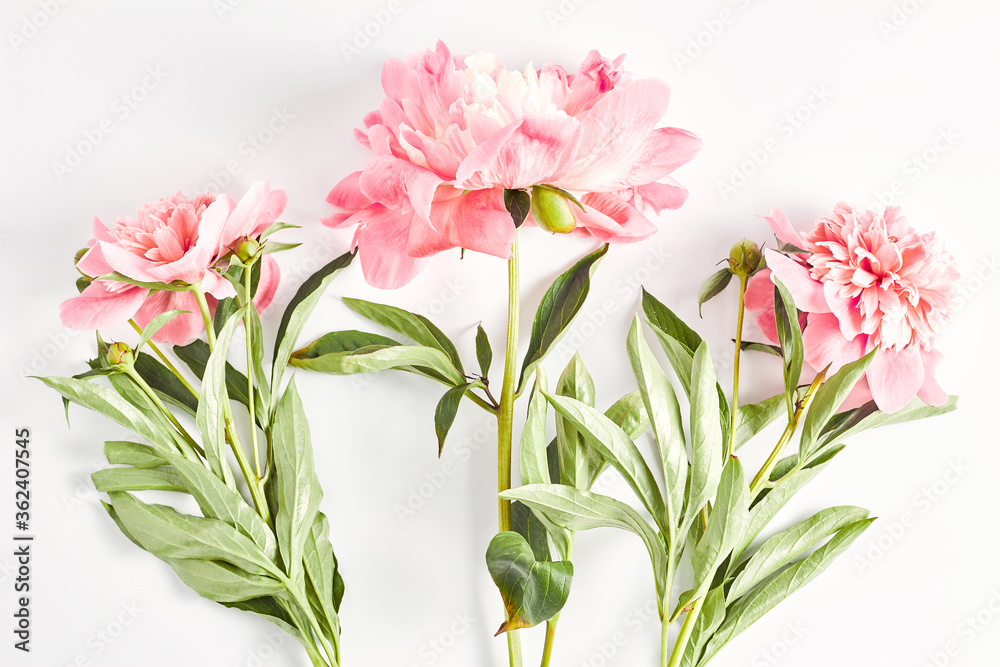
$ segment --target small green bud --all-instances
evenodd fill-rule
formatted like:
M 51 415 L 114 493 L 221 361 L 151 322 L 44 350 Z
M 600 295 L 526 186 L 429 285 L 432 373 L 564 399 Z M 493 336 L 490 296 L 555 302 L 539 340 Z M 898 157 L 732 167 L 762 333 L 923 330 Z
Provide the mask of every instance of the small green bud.
M 576 221 L 571 207 L 572 205 L 569 199 L 553 189 L 533 186 L 532 191 L 530 208 L 535 221 L 542 228 L 553 233 L 568 233 L 573 231 L 576 225 Z
M 109 365 L 114 366 L 122 366 L 131 367 L 134 363 L 134 354 L 130 346 L 125 343 L 118 342 L 111 345 L 108 350 L 107 357 Z
M 260 253 L 262 245 L 252 238 L 245 238 L 237 245 L 234 251 L 239 260 L 245 264 L 248 264 L 256 260 Z
M 74 265 L 78 264 L 79 262 L 87 252 L 91 249 L 89 248 L 82 248 L 75 253 L 74 260 Z
M 731 272 L 740 277 L 745 277 L 754 273 L 760 266 L 762 258 L 762 253 L 760 247 L 752 241 L 747 239 L 743 239 L 732 246 L 728 260 Z

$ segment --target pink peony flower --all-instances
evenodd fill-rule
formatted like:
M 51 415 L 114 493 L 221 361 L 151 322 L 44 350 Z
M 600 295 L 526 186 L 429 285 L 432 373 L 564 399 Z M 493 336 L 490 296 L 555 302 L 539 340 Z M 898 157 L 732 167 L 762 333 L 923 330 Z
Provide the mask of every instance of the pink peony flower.
M 189 199 L 179 193 L 139 207 L 135 218 L 120 216 L 110 228 L 95 217 L 91 247 L 76 265 L 80 271 L 95 278 L 112 272 L 140 282 L 148 282 L 200 284 L 212 309 L 219 299 L 236 295 L 232 285 L 212 268 L 240 238 L 258 236 L 283 210 L 287 199 L 284 190 L 271 190 L 266 182 L 256 182 L 238 204 L 229 197 L 203 193 Z M 160 313 L 172 310 L 189 311 L 174 318 L 154 335 L 154 340 L 171 344 L 188 344 L 205 329 L 195 296 L 189 291 L 155 291 L 115 280 L 95 280 L 79 295 L 60 304 L 60 316 L 66 326 L 79 329 L 95 329 L 133 319 L 143 327 Z M 262 257 L 261 276 L 255 299 L 258 308 L 263 309 L 269 304 L 277 287 L 278 267 L 272 256 Z
M 786 285 L 800 311 L 805 312 L 803 335 L 806 361 L 817 371 L 831 364 L 831 373 L 875 348 L 880 348 L 856 391 L 875 400 L 880 409 L 890 413 L 906 405 L 915 395 L 930 405 L 942 405 L 948 398 L 933 377 L 941 355 L 934 348 L 934 338 L 947 318 L 953 284 L 959 277 L 952 258 L 932 233 L 918 234 L 895 206 L 884 211 L 856 211 L 842 202 L 831 215 L 819 218 L 813 231 L 801 238 L 781 211 L 775 208 L 766 219 L 780 241 L 806 252 L 783 253 L 768 249 L 765 254 L 769 268 L 752 277 L 745 296 L 748 310 L 759 311 L 757 322 L 767 339 L 778 342 L 774 319 L 773 275 Z
M 458 246 L 504 258 L 510 257 L 514 229 L 503 201 L 503 189 L 521 189 L 541 184 L 563 188 L 578 196 L 586 210 L 574 209 L 578 233 L 613 242 L 635 241 L 650 236 L 656 229 L 638 208 L 656 212 L 681 206 L 688 193 L 668 175 L 695 156 L 702 143 L 692 133 L 672 127 L 656 128 L 670 100 L 667 85 L 656 79 L 633 80 L 622 67 L 623 55 L 611 62 L 593 50 L 573 76 L 550 62 L 537 71 L 529 65 L 523 72 L 505 69 L 498 56 L 484 52 L 455 58 L 441 41 L 436 49 L 384 64 L 382 83 L 386 96 L 379 108 L 364 117 L 365 130 L 356 130 L 356 138 L 376 155 L 366 166 L 336 184 L 326 200 L 344 210 L 323 221 L 331 227 L 357 226 L 355 237 L 367 281 L 382 288 L 396 288 L 410 281 L 419 270 L 424 257 Z

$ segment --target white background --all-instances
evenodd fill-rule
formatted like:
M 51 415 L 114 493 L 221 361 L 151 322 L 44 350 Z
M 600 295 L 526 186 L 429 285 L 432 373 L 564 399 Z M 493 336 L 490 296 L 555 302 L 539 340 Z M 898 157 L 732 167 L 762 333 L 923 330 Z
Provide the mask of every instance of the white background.
M 1000 651 L 1000 620 L 986 605 L 1000 609 L 996 489 L 997 275 L 1000 240 L 996 213 L 1000 10 L 995 2 L 752 2 L 648 3 L 593 0 L 485 3 L 402 0 L 387 2 L 69 2 L 45 18 L 40 1 L 6 1 L 0 14 L 3 160 L 0 253 L 4 284 L 0 462 L 0 541 L 12 534 L 14 427 L 32 427 L 34 460 L 33 653 L 12 650 L 12 549 L 0 544 L 0 664 L 34 666 L 235 665 L 305 666 L 307 657 L 291 639 L 272 652 L 273 629 L 263 621 L 198 598 L 165 565 L 127 542 L 106 516 L 88 478 L 101 464 L 101 442 L 121 434 L 103 419 L 74 407 L 68 430 L 58 397 L 24 374 L 74 374 L 93 351 L 90 335 L 69 335 L 57 319 L 57 304 L 74 294 L 73 253 L 88 241 L 92 216 L 108 220 L 177 189 L 190 193 L 224 181 L 227 162 L 239 169 L 223 189 L 238 198 L 253 180 L 268 178 L 291 197 L 284 220 L 302 225 L 303 248 L 280 256 L 285 279 L 265 322 L 273 333 L 281 309 L 303 277 L 347 245 L 350 235 L 321 227 L 327 190 L 368 158 L 350 132 L 381 101 L 380 64 L 445 40 L 454 52 L 497 51 L 512 68 L 551 59 L 572 71 L 591 48 L 613 57 L 624 51 L 636 76 L 662 76 L 672 87 L 672 102 L 664 122 L 694 131 L 705 140 L 702 154 L 675 175 L 692 193 L 686 206 L 663 216 L 660 233 L 643 244 L 614 248 L 598 271 L 596 286 L 571 337 L 597 381 L 600 407 L 631 389 L 623 342 L 636 305 L 638 281 L 700 328 L 727 374 L 736 297 L 732 291 L 710 304 L 699 322 L 693 295 L 739 237 L 771 238 L 759 215 L 780 206 L 801 229 L 842 199 L 866 207 L 898 181 L 895 198 L 916 228 L 938 230 L 962 267 L 962 300 L 939 344 L 947 357 L 939 376 L 947 391 L 963 395 L 958 413 L 859 437 L 781 516 L 786 523 L 834 503 L 863 505 L 881 518 L 841 561 L 731 644 L 715 665 L 988 665 Z M 300 374 L 336 549 L 347 584 L 343 616 L 344 665 L 505 665 L 504 641 L 490 637 L 502 618 L 499 601 L 482 556 L 495 528 L 495 454 L 484 413 L 464 405 L 442 461 L 436 458 L 431 415 L 441 387 L 401 374 L 356 379 Z M 633 610 L 653 600 L 651 571 L 638 539 L 609 529 L 578 536 L 574 587 L 560 624 L 554 666 L 657 665 L 657 624 Z M 332 329 L 367 328 L 338 299 L 344 294 L 388 302 L 430 314 L 472 356 L 475 325 L 482 320 L 498 349 L 503 337 L 505 266 L 500 259 L 452 253 L 438 257 L 410 286 L 392 293 L 366 287 L 356 266 L 336 281 L 306 330 L 306 338 Z M 522 235 L 526 341 L 534 306 L 551 279 L 595 244 L 531 232 Z M 748 358 L 746 398 L 760 398 L 777 389 L 775 363 Z M 56 168 L 108 118 L 113 129 L 69 173 Z M 399 508 L 430 479 L 445 480 L 413 514 L 400 519 Z M 243 142 L 266 129 L 276 111 L 292 119 L 258 151 Z M 740 454 L 755 468 L 770 447 L 770 433 Z M 537 664 L 541 632 L 526 632 L 526 664 Z M 604 490 L 627 497 L 627 490 L 609 474 Z M 568 344 L 546 364 L 556 377 Z M 770 137 L 778 149 L 761 161 L 761 149 Z M 929 661 L 952 641 L 954 655 Z M 724 198 L 719 183 L 740 185 Z M 965 620 L 980 613 L 978 632 Z M 125 115 L 121 95 L 135 102 Z

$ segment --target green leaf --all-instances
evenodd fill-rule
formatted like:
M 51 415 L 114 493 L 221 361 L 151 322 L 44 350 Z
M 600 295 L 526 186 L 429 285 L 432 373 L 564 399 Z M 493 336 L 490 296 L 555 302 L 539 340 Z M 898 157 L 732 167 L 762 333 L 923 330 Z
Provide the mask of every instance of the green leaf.
M 464 376 L 464 369 L 459 355 L 454 345 L 445 334 L 425 317 L 392 306 L 344 297 L 344 301 L 346 305 L 359 314 L 408 338 L 420 345 L 438 349 L 447 355 L 456 369 Z
M 174 346 L 173 351 L 191 370 L 200 381 L 204 379 L 205 370 L 211 351 L 206 341 L 199 339 L 185 346 Z M 230 364 L 226 363 L 226 377 L 227 393 L 230 398 L 249 408 L 248 387 L 248 381 L 246 376 Z
M 849 525 L 835 534 L 831 540 L 808 556 L 761 583 L 738 600 L 729 608 L 725 619 L 706 647 L 703 664 L 715 655 L 726 644 L 791 594 L 811 581 L 824 570 L 868 528 L 873 519 L 867 519 Z
M 481 324 L 477 327 L 476 342 L 476 349 L 477 359 L 480 367 L 481 373 L 484 378 L 488 377 L 493 357 L 492 349 L 487 335 Z
M 475 386 L 481 386 L 480 382 L 469 382 L 453 387 L 447 390 L 436 406 L 434 418 L 438 447 L 438 457 L 442 454 L 446 438 L 455 420 L 461 401 L 469 390 Z
M 748 507 L 750 503 L 749 488 L 742 465 L 736 457 L 731 457 L 722 472 L 717 494 L 705 532 L 698 541 L 692 557 L 694 572 L 694 580 L 699 592 L 696 597 L 707 591 L 714 580 L 716 571 L 730 555 L 739 543 L 748 522 Z
M 338 271 L 349 265 L 356 254 L 356 250 L 337 257 L 303 282 L 287 306 L 278 327 L 273 356 L 271 388 L 272 394 L 272 413 L 279 393 L 278 386 L 298 339 L 305 324 L 326 288 Z
M 790 421 L 793 417 L 796 391 L 801 372 L 804 356 L 804 349 L 798 313 L 791 295 L 783 284 L 774 277 L 775 284 L 774 295 L 774 315 L 782 354 L 786 404 Z
M 641 393 L 637 390 L 623 396 L 605 411 L 605 416 L 622 429 L 633 441 L 638 439 L 650 425 L 650 421 Z
M 726 601 L 723 593 L 724 587 L 720 585 L 710 591 L 706 596 L 701 612 L 695 622 L 681 661 L 681 667 L 694 667 L 699 664 L 698 660 L 703 650 L 704 646 L 723 621 L 726 613 Z
M 589 488 L 604 465 L 600 456 L 588 443 L 585 437 L 564 416 L 557 412 L 555 421 L 556 425 L 561 482 L 579 488 Z M 595 404 L 595 390 L 593 380 L 583 363 L 579 353 L 575 353 L 558 380 L 555 393 L 578 400 L 590 406 Z
M 505 189 L 503 193 L 504 204 L 507 210 L 510 214 L 515 228 L 519 228 L 528 215 L 530 208 L 530 196 L 527 191 L 518 189 Z
M 343 593 L 343 581 L 339 573 L 337 561 L 329 540 L 329 523 L 323 512 L 318 512 L 306 540 L 303 559 L 306 574 L 317 599 L 318 605 L 329 629 L 339 635 L 339 619 L 337 614 Z
M 737 411 L 736 428 L 733 436 L 734 450 L 739 448 L 747 442 L 776 419 L 781 412 L 785 404 L 785 394 L 779 394 L 755 404 L 748 404 L 740 406 Z
M 671 541 L 670 550 L 678 549 L 676 529 L 680 526 L 684 508 L 685 490 L 688 483 L 688 457 L 679 405 L 674 391 L 661 367 L 654 357 L 642 333 L 639 321 L 637 316 L 633 321 L 627 340 L 627 349 L 632 368 L 659 451 L 665 479 L 665 521 Z
M 238 324 L 242 311 L 233 313 L 220 332 L 213 351 L 207 361 L 196 418 L 196 422 L 201 436 L 206 458 L 213 473 L 229 487 L 235 489 L 235 480 L 227 459 L 227 446 L 225 428 L 226 413 L 230 408 L 226 377 L 226 358 L 233 334 Z
M 780 358 L 782 357 L 781 348 L 774 345 L 756 342 L 746 341 L 741 341 L 741 351 L 754 351 L 766 353 Z
M 531 484 L 500 493 L 501 498 L 520 501 L 536 511 L 541 512 L 553 522 L 572 531 L 592 529 L 599 527 L 614 527 L 632 532 L 641 538 L 650 556 L 658 594 L 662 599 L 666 573 L 667 557 L 664 545 L 658 534 L 637 511 L 628 505 L 611 497 L 562 485 Z
M 225 324 L 233 314 L 240 310 L 240 306 L 236 298 L 231 297 L 220 300 L 217 304 L 213 318 L 213 329 L 217 337 Z
M 135 358 L 134 368 L 143 380 L 160 396 L 171 403 L 194 415 L 197 409 L 197 397 L 178 379 L 176 375 L 153 357 L 140 351 Z
M 111 492 L 109 496 L 115 511 L 130 535 L 147 551 L 168 562 L 177 559 L 196 559 L 208 561 L 224 561 L 253 575 L 267 575 L 276 573 L 276 567 L 251 540 L 223 521 L 179 513 L 171 507 L 163 505 L 149 505 L 139 500 L 129 493 Z
M 102 492 L 129 491 L 141 491 L 150 490 L 174 492 L 182 492 L 187 491 L 182 481 L 171 468 L 163 467 L 144 469 L 131 467 L 111 468 L 96 471 L 91 476 L 97 491 Z
M 153 282 L 146 282 L 135 280 L 119 273 L 112 272 L 93 278 L 92 281 L 109 281 L 123 283 L 141 287 L 155 291 L 188 291 L 192 285 L 179 281 L 175 281 L 171 283 Z
M 174 440 L 163 427 L 155 424 L 141 411 L 112 390 L 106 387 L 83 380 L 59 377 L 40 377 L 39 380 L 56 391 L 66 399 L 95 411 L 162 448 L 174 448 Z
M 545 396 L 546 388 L 546 375 L 543 367 L 539 366 L 536 370 L 535 381 L 529 400 L 526 420 L 522 432 L 519 450 L 519 473 L 522 484 L 547 484 L 551 482 L 548 466 L 546 429 L 547 403 Z
M 188 313 L 190 311 L 178 310 L 171 310 L 160 313 L 156 316 L 147 324 L 143 330 L 138 343 L 134 346 L 133 351 L 138 352 L 150 339 L 153 335 L 174 318 L 182 314 Z
M 958 396 L 950 396 L 948 402 L 941 406 L 930 406 L 917 397 L 902 408 L 892 413 L 879 412 L 874 402 L 870 402 L 863 406 L 840 414 L 836 424 L 828 423 L 828 429 L 821 434 L 822 447 L 838 442 L 869 429 L 907 422 L 944 414 L 953 411 L 957 408 Z
M 692 354 L 702 343 L 702 338 L 672 311 L 650 294 L 643 287 L 642 292 L 642 308 L 648 320 L 658 330 L 674 339 L 678 342 Z
M 486 554 L 488 569 L 503 598 L 507 612 L 507 619 L 500 627 L 496 634 L 518 629 L 532 627 L 550 619 L 560 611 L 567 600 L 573 573 L 573 564 L 567 561 L 547 562 L 535 560 L 531 548 L 522 536 L 515 532 L 507 531 L 498 534 L 492 539 Z
M 275 486 L 278 508 L 275 523 L 280 552 L 287 571 L 294 582 L 302 577 L 302 559 L 304 547 L 316 517 L 322 497 L 319 481 L 315 473 L 309 428 L 293 377 L 278 406 L 273 426 L 273 447 Z
M 447 355 L 438 349 L 424 346 L 384 345 L 377 344 L 346 350 L 341 332 L 334 332 L 324 336 L 294 353 L 288 362 L 292 366 L 320 372 L 343 375 L 374 372 L 392 369 L 399 369 L 442 378 L 448 383 L 455 385 L 465 384 L 466 380 Z
M 723 470 L 723 442 L 716 379 L 707 343 L 701 343 L 697 350 L 692 364 L 691 379 L 690 414 L 691 466 L 685 525 L 690 524 L 709 500 L 715 495 Z
M 265 229 L 260 235 L 258 240 L 262 242 L 275 233 L 287 229 L 297 229 L 301 228 L 300 226 L 281 222 L 274 222 Z
M 583 258 L 567 271 L 555 279 L 543 297 L 536 311 L 529 342 L 521 370 L 518 386 L 518 393 L 522 389 L 529 374 L 557 342 L 580 310 L 589 292 L 591 278 L 601 258 L 607 253 L 609 247 L 606 243 L 597 250 Z
M 252 574 L 224 562 L 193 559 L 170 559 L 166 560 L 181 579 L 201 596 L 219 603 L 230 604 L 260 597 L 287 595 L 285 587 L 278 581 L 270 577 Z
M 702 305 L 722 292 L 728 285 L 734 274 L 726 267 L 713 274 L 704 282 L 700 288 L 698 298 L 699 316 L 702 315 Z
M 877 348 L 860 359 L 846 364 L 831 377 L 827 378 L 816 391 L 805 418 L 800 443 L 800 457 L 807 458 L 823 430 L 836 411 L 843 403 L 865 372 L 877 353 Z
M 156 468 L 164 465 L 166 461 L 157 450 L 147 445 L 126 441 L 105 441 L 104 454 L 111 465 L 128 465 L 136 468 L 147 469 Z
M 850 506 L 839 506 L 823 510 L 766 540 L 756 551 L 733 582 L 726 598 L 731 602 L 740 597 L 755 585 L 796 559 L 818 543 L 849 525 L 866 519 L 869 513 L 866 509 Z
M 560 414 L 579 431 L 587 437 L 589 443 L 602 454 L 611 465 L 616 468 L 652 515 L 658 526 L 666 533 L 665 524 L 666 511 L 662 495 L 654 476 L 632 440 L 616 425 L 598 410 L 572 398 L 550 395 L 545 396 L 556 410 Z
M 552 561 L 548 540 L 548 528 L 528 506 L 520 502 L 516 501 L 511 504 L 511 526 L 513 530 L 523 537 L 531 548 L 536 561 Z M 552 526 L 558 530 L 564 530 L 557 526 Z

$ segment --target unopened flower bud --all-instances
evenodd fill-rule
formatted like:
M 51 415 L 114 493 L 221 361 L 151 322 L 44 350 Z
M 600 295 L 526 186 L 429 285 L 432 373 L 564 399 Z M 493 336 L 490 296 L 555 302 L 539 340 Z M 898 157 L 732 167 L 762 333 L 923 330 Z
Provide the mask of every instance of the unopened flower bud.
M 74 257 L 74 265 L 78 264 L 79 262 L 87 252 L 89 252 L 90 248 L 82 248 L 78 250 Z
M 568 233 L 574 230 L 576 222 L 571 206 L 571 201 L 555 190 L 534 185 L 532 189 L 530 208 L 535 221 L 541 228 L 553 233 Z
M 752 241 L 747 239 L 743 239 L 733 245 L 728 259 L 732 273 L 738 276 L 743 277 L 749 276 L 759 268 L 762 258 L 762 253 L 760 247 Z
M 125 343 L 118 342 L 111 345 L 108 350 L 107 357 L 109 365 L 114 366 L 122 366 L 131 367 L 134 363 L 134 354 L 132 349 Z
M 237 244 L 234 252 L 241 262 L 245 264 L 252 262 L 256 259 L 261 249 L 261 245 L 255 240 L 251 238 L 246 238 Z

